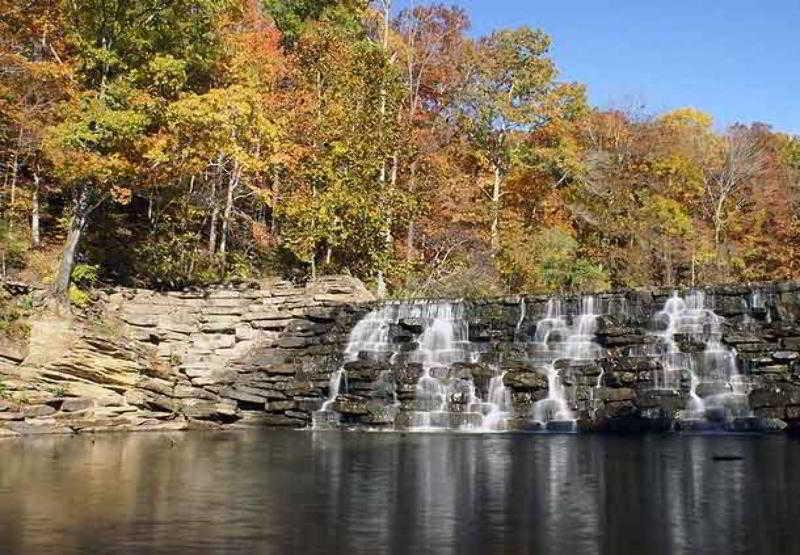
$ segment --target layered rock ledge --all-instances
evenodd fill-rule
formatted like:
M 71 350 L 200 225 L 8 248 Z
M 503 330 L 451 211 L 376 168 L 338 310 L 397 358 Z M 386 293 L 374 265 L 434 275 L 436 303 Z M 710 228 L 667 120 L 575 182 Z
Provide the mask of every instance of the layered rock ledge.
M 174 430 L 262 425 L 305 428 L 330 394 L 331 375 L 344 366 L 348 385 L 331 403 L 343 427 L 403 427 L 415 402 L 415 387 L 423 366 L 406 358 L 425 329 L 422 323 L 410 320 L 392 326 L 389 339 L 402 355 L 380 358 L 360 356 L 345 363 L 344 353 L 352 327 L 377 304 L 361 283 L 347 276 L 327 276 L 301 286 L 278 280 L 174 293 L 120 288 L 99 292 L 94 316 L 77 320 L 41 319 L 32 321 L 28 344 L 0 343 L 0 436 L 111 431 Z M 598 319 L 595 339 L 605 349 L 601 359 L 565 364 L 565 382 L 580 430 L 640 431 L 691 428 L 675 418 L 689 403 L 689 376 L 678 375 L 673 389 L 654 389 L 654 376 L 663 370 L 652 358 L 635 355 L 636 347 L 652 341 L 653 316 L 673 292 L 668 288 L 602 293 L 597 299 L 613 308 Z M 747 400 L 753 417 L 737 424 L 738 429 L 800 429 L 800 282 L 705 287 L 716 314 L 722 317 L 722 343 L 735 350 L 739 370 L 748 380 Z M 462 302 L 470 343 L 479 346 L 480 356 L 450 368 L 485 394 L 491 376 L 502 372 L 504 385 L 510 389 L 514 413 L 509 429 L 531 429 L 523 417 L 535 402 L 547 397 L 548 379 L 522 352 L 519 335 L 533 336 L 537 318 L 545 313 L 548 296 L 526 296 Z M 677 338 L 683 351 L 703 349 L 688 338 Z M 575 314 L 578 296 L 561 298 Z M 520 319 L 522 299 L 528 316 Z M 29 294 L 23 286 L 14 295 Z
M 302 427 L 310 417 L 304 399 L 322 399 L 326 393 L 329 371 L 325 361 L 338 355 L 361 305 L 373 298 L 359 281 L 346 276 L 326 276 L 302 286 L 279 280 L 165 293 L 146 290 L 118 288 L 97 292 L 98 300 L 90 316 L 70 321 L 50 317 L 32 320 L 28 344 L 0 343 L 0 437 L 23 434 L 116 431 L 174 430 L 253 424 Z M 268 350 L 272 357 L 256 370 L 240 364 L 255 349 Z M 31 294 L 27 288 L 15 284 L 13 295 Z

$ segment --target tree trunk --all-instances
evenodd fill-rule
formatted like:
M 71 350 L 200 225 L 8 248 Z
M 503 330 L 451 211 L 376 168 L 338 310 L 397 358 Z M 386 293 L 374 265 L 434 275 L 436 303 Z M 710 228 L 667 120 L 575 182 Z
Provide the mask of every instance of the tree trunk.
M 493 251 L 497 251 L 499 247 L 499 221 L 500 211 L 501 189 L 501 176 L 499 167 L 495 165 L 494 172 L 494 179 L 491 199 L 492 207 L 491 206 L 492 214 L 490 233 L 491 247 Z
M 220 254 L 225 254 L 226 252 L 227 238 L 231 213 L 233 205 L 233 194 L 239 182 L 240 177 L 240 172 L 238 164 L 234 164 L 234 167 L 229 178 L 226 193 L 226 201 L 223 213 L 222 226 L 219 249 Z
M 279 171 L 276 167 L 273 172 L 272 187 L 272 205 L 270 208 L 270 233 L 274 236 L 277 230 L 276 208 L 280 189 Z
M 13 156 L 11 183 L 11 187 L 9 204 L 8 223 L 8 236 L 10 237 L 13 230 L 14 214 L 14 208 L 16 196 L 16 185 L 18 177 L 18 170 L 19 166 L 18 155 L 16 152 Z
M 34 182 L 31 199 L 31 246 L 36 249 L 40 244 L 40 227 L 39 204 L 39 197 L 40 179 L 38 173 L 34 172 L 33 176 Z
M 383 270 L 379 270 L 377 274 L 376 293 L 377 298 L 385 298 L 387 291 Z
M 672 256 L 672 252 L 669 245 L 665 242 L 663 247 L 665 254 L 665 286 L 673 286 L 673 271 Z
M 722 220 L 722 215 L 724 200 L 724 198 L 720 198 L 717 203 L 713 217 L 714 228 L 715 232 L 715 246 L 719 252 L 719 247 L 721 243 L 721 239 L 722 227 L 723 223 Z
M 217 230 L 216 231 L 217 225 L 218 209 L 216 201 L 216 183 L 212 181 L 211 200 L 211 207 L 212 209 L 209 226 L 209 231 L 208 250 L 209 254 L 214 254 L 216 248 Z
M 415 240 L 415 224 L 414 219 L 410 220 L 407 228 L 406 237 L 406 257 L 407 261 L 413 260 L 415 252 L 415 248 L 414 244 Z
M 71 274 L 74 266 L 77 247 L 86 225 L 88 215 L 90 211 L 88 204 L 88 187 L 83 185 L 77 193 L 65 246 L 57 274 L 51 290 L 56 301 L 65 306 L 69 305 L 68 293 L 71 281 Z
M 415 252 L 415 248 L 414 244 L 415 240 L 415 220 L 414 222 L 413 211 L 408 224 L 406 236 L 406 260 L 410 261 L 414 258 Z M 415 194 L 416 184 L 416 160 L 411 162 L 409 170 L 410 171 L 409 182 L 409 192 L 413 195 Z

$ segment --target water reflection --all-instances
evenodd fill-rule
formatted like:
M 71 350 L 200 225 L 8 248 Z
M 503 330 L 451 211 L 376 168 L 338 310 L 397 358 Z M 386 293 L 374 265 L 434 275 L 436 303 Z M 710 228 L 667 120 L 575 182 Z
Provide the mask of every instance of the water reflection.
M 800 442 L 783 437 L 713 436 L 653 436 L 643 437 L 379 434 L 257 432 L 216 434 L 98 436 L 94 438 L 57 437 L 0 443 L 0 552 L 172 552 L 180 550 L 279 553 L 491 553 L 571 553 L 789 552 L 800 538 L 796 528 L 800 507 L 795 501 L 800 488 Z M 713 461 L 719 454 L 741 456 L 741 460 Z

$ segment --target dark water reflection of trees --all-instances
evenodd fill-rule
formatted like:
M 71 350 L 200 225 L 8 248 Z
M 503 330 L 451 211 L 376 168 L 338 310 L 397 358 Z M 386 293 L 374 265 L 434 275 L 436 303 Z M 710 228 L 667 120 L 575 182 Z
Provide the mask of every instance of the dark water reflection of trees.
M 99 552 L 232 551 L 278 553 L 451 553 L 681 553 L 790 552 L 799 542 L 800 442 L 785 437 L 655 436 L 646 437 L 368 434 L 285 432 L 107 435 L 90 438 L 55 437 L 0 443 L 0 552 Z M 740 455 L 742 460 L 714 461 L 714 455 Z

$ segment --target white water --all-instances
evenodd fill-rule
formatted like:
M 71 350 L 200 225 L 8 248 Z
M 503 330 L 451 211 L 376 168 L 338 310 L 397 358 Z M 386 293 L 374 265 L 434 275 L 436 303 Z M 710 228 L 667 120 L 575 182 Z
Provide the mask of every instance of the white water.
M 583 296 L 581 300 L 580 312 L 574 317 L 572 326 L 568 325 L 567 318 L 562 309 L 562 302 L 558 299 L 548 300 L 545 316 L 537 324 L 534 340 L 535 353 L 539 362 L 543 362 L 548 381 L 548 394 L 546 398 L 536 402 L 533 407 L 533 419 L 545 425 L 550 422 L 572 422 L 573 429 L 576 418 L 569 405 L 566 388 L 561 374 L 564 370 L 559 370 L 560 365 L 555 364 L 560 360 L 577 361 L 587 361 L 595 359 L 602 355 L 603 350 L 595 339 L 598 314 L 596 310 L 596 299 L 592 296 Z
M 490 409 L 483 419 L 482 428 L 489 431 L 501 430 L 505 428 L 505 423 L 511 411 L 511 392 L 509 388 L 505 386 L 503 380 L 506 372 L 503 372 L 491 378 L 489 388 L 487 404 Z
M 386 353 L 389 348 L 389 322 L 387 318 L 390 306 L 386 306 L 373 310 L 357 322 L 350 332 L 347 345 L 344 352 L 344 363 L 357 360 L 361 353 Z M 319 409 L 312 414 L 312 428 L 317 430 L 338 422 L 338 414 L 333 411 L 332 407 L 341 391 L 341 387 L 344 382 L 346 393 L 347 387 L 347 381 L 346 372 L 343 365 L 331 374 L 328 389 L 328 396 Z
M 511 391 L 503 385 L 502 376 L 498 371 L 490 380 L 485 400 L 478 394 L 474 382 L 468 377 L 454 374 L 459 370 L 451 367 L 456 363 L 477 362 L 480 352 L 469 341 L 469 330 L 463 303 L 442 301 L 390 302 L 373 310 L 358 322 L 351 331 L 344 353 L 344 363 L 363 358 L 377 360 L 392 361 L 401 354 L 399 345 L 390 343 L 391 326 L 401 325 L 409 329 L 419 326 L 422 330 L 417 337 L 414 348 L 403 353 L 406 361 L 422 364 L 422 373 L 415 387 L 415 410 L 408 413 L 410 430 L 438 430 L 454 428 L 481 431 L 503 430 L 511 407 Z M 315 424 L 337 420 L 331 408 L 347 379 L 343 367 L 331 375 L 328 398 L 315 415 Z M 398 409 L 401 405 L 393 388 L 393 405 Z M 391 381 L 388 370 L 381 373 L 381 381 Z
M 410 429 L 417 431 L 429 431 L 447 429 L 490 431 L 503 429 L 510 410 L 510 390 L 503 385 L 502 376 L 498 374 L 491 378 L 486 400 L 481 399 L 472 380 L 468 378 L 459 377 L 452 374 L 451 365 L 460 362 L 474 362 L 478 353 L 471 348 L 468 338 L 468 326 L 461 303 L 441 303 L 433 309 L 422 315 L 426 327 L 418 340 L 418 348 L 408 356 L 410 361 L 422 363 L 423 372 L 416 385 L 416 410 L 411 415 Z
M 519 317 L 515 327 L 514 340 L 519 341 L 521 336 L 520 335 L 521 330 L 526 314 L 526 306 L 524 297 L 520 297 L 519 308 Z
M 748 414 L 746 399 L 747 385 L 744 377 L 739 374 L 736 361 L 736 351 L 722 344 L 722 319 L 709 307 L 703 291 L 693 291 L 682 297 L 676 292 L 666 301 L 663 309 L 655 315 L 655 320 L 664 329 L 654 333 L 659 340 L 647 354 L 658 357 L 662 369 L 654 374 L 654 388 L 662 390 L 679 390 L 682 375 L 688 374 L 690 382 L 689 402 L 683 417 L 691 419 L 705 419 L 710 409 L 725 409 L 731 417 Z M 682 352 L 678 342 L 678 337 L 690 342 L 704 345 L 701 352 Z M 721 392 L 703 396 L 698 391 L 702 385 L 707 390 Z

